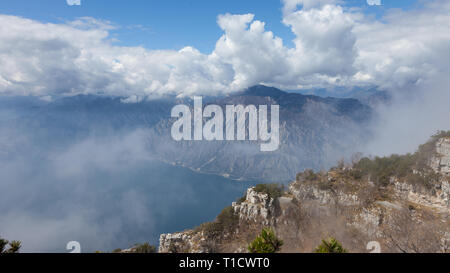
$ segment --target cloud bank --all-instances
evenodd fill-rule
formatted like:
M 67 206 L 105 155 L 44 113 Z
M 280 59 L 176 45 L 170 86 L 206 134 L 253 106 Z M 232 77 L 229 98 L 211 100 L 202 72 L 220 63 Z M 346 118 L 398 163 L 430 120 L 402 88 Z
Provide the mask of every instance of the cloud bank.
M 127 248 L 136 243 L 150 242 L 157 245 L 160 234 L 190 228 L 203 222 L 210 221 L 230 202 L 242 194 L 249 184 L 244 182 L 236 183 L 218 176 L 197 174 L 187 169 L 164 164 L 153 158 L 147 149 L 149 133 L 144 129 L 138 129 L 127 132 L 118 132 L 109 127 L 100 134 L 95 129 L 87 136 L 78 133 L 74 138 L 64 139 L 64 145 L 51 137 L 37 139 L 35 130 L 6 127 L 0 121 L 0 236 L 12 240 L 20 240 L 23 245 L 22 252 L 67 252 L 65 248 L 69 241 L 81 242 L 82 252 L 111 251 L 117 248 Z M 61 129 L 60 126 L 53 128 L 44 125 L 40 129 L 51 131 Z
M 393 89 L 421 83 L 447 68 L 449 63 L 444 57 L 450 48 L 450 4 L 446 1 L 427 2 L 422 9 L 406 11 L 391 11 L 381 20 L 370 19 L 356 10 L 343 7 L 340 1 L 283 0 L 283 21 L 295 33 L 294 48 L 287 47 L 280 38 L 265 28 L 265 23 L 257 20 L 253 14 L 234 15 L 226 14 L 218 16 L 217 23 L 224 33 L 217 42 L 213 52 L 206 54 L 188 46 L 178 50 L 149 50 L 142 47 L 127 47 L 114 45 L 114 39 L 110 36 L 111 24 L 91 18 L 81 18 L 73 22 L 58 24 L 44 23 L 16 16 L 0 15 L 0 94 L 28 95 L 41 96 L 48 99 L 52 96 L 59 95 L 104 93 L 109 95 L 129 97 L 131 101 L 138 101 L 143 98 L 167 95 L 189 96 L 194 94 L 215 95 L 236 91 L 257 84 L 266 84 L 288 89 L 342 86 L 346 87 L 363 86 L 379 86 L 386 89 Z

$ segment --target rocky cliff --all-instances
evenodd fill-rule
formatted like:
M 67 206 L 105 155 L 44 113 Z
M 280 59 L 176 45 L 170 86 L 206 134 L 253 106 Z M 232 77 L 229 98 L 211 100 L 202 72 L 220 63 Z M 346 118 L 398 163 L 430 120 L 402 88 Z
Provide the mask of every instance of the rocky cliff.
M 187 167 L 200 172 L 217 174 L 237 180 L 260 180 L 264 181 L 287 182 L 294 178 L 299 167 L 317 169 L 328 168 L 342 156 L 349 156 L 361 149 L 371 135 L 368 124 L 372 117 L 372 109 L 355 99 L 324 98 L 316 96 L 284 92 L 278 89 L 264 86 L 256 86 L 244 91 L 222 98 L 207 101 L 203 104 L 215 104 L 221 106 L 224 110 L 226 105 L 280 105 L 279 119 L 280 149 L 270 153 L 260 152 L 260 141 L 213 141 L 209 142 L 201 141 L 188 141 L 176 142 L 170 137 L 171 127 L 174 121 L 168 118 L 160 121 L 152 130 L 149 146 L 153 154 L 159 157 L 164 161 Z
M 376 241 L 380 243 L 384 252 L 450 252 L 450 137 L 443 133 L 433 138 L 427 145 L 432 150 L 425 152 L 422 146 L 415 155 L 396 156 L 385 158 L 363 159 L 352 165 L 344 165 L 319 173 L 308 171 L 298 174 L 296 180 L 290 184 L 287 190 L 259 186 L 248 189 L 244 198 L 232 204 L 226 215 L 223 211 L 216 221 L 185 232 L 161 235 L 159 252 L 175 252 L 181 250 L 187 252 L 246 252 L 248 243 L 254 239 L 262 227 L 272 227 L 285 242 L 282 252 L 310 252 L 324 237 L 334 236 L 344 243 L 349 250 L 356 252 L 367 252 L 366 246 L 369 241 Z M 427 164 L 420 165 L 425 155 Z
M 136 130 L 145 130 L 147 154 L 161 161 L 189 168 L 197 172 L 221 175 L 233 179 L 269 181 L 289 181 L 294 178 L 299 166 L 316 169 L 328 168 L 342 156 L 350 155 L 365 143 L 370 135 L 368 123 L 373 117 L 371 108 L 355 99 L 323 97 L 284 92 L 275 88 L 264 86 L 256 86 L 243 91 L 222 97 L 204 97 L 204 105 L 216 104 L 222 107 L 226 105 L 271 105 L 276 104 L 280 106 L 280 149 L 272 153 L 261 152 L 259 141 L 184 141 L 178 142 L 172 139 L 171 128 L 176 119 L 171 118 L 171 108 L 181 103 L 192 107 L 193 102 L 187 98 L 166 97 L 159 99 L 145 100 L 135 103 L 123 103 L 123 99 L 104 96 L 82 95 L 58 98 L 50 102 L 45 102 L 39 99 L 25 98 L 20 99 L 0 98 L 0 113 L 11 115 L 0 124 L 5 128 L 13 128 L 26 132 L 33 132 L 29 138 L 33 145 L 46 149 L 55 145 L 68 145 L 81 139 L 98 134 L 97 130 L 119 134 Z M 7 158 L 10 152 L 8 147 L 0 147 L 0 156 Z
M 432 167 L 435 172 L 441 173 L 443 175 L 450 175 L 450 138 L 440 138 L 436 143 L 436 154 L 431 158 L 430 163 L 431 169 Z

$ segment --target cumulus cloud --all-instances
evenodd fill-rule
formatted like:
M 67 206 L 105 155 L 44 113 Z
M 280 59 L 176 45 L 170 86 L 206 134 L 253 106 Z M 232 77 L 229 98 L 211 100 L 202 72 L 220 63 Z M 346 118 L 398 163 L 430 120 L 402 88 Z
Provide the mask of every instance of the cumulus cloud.
M 354 25 L 354 32 L 357 37 L 356 46 L 358 54 L 354 64 L 358 72 L 353 76 L 352 83 L 357 84 L 370 84 L 391 92 L 394 100 L 388 105 L 379 105 L 376 110 L 378 116 L 373 125 L 374 136 L 372 140 L 368 142 L 366 153 L 376 155 L 387 155 L 393 153 L 401 154 L 415 151 L 419 145 L 427 141 L 432 134 L 439 130 L 450 130 L 448 101 L 450 101 L 449 82 L 450 65 L 448 52 L 450 52 L 450 1 L 433 1 L 425 4 L 422 10 L 407 11 L 397 10 L 391 11 L 380 21 L 361 20 Z
M 449 68 L 448 53 L 450 49 L 450 3 L 445 1 L 439 1 L 425 5 L 423 10 L 406 11 L 396 10 L 389 13 L 384 17 L 384 22 L 377 21 L 373 22 L 364 21 L 356 25 L 354 29 L 355 34 L 358 38 L 356 44 L 358 51 L 358 57 L 355 62 L 358 72 L 353 79 L 357 82 L 371 83 L 382 88 L 393 90 L 407 86 L 416 85 L 424 81 L 435 80 L 435 76 Z
M 270 81 L 276 82 L 289 72 L 288 68 L 288 53 L 282 41 L 279 37 L 275 37 L 273 33 L 265 30 L 265 25 L 262 21 L 254 20 L 254 14 L 238 15 L 234 15 L 227 14 L 218 17 L 218 24 L 225 33 L 216 44 L 216 48 L 212 55 L 212 57 L 232 67 L 233 80 L 229 84 L 232 90 L 242 88 L 259 82 Z
M 322 80 L 326 80 L 333 84 L 338 78 L 344 78 L 352 75 L 356 72 L 353 66 L 355 58 L 357 53 L 355 49 L 356 38 L 353 32 L 353 28 L 355 23 L 351 14 L 345 13 L 342 7 L 333 5 L 325 5 L 320 8 L 304 9 L 290 13 L 285 15 L 283 22 L 290 26 L 296 37 L 294 41 L 296 46 L 295 49 L 290 50 L 291 56 L 290 60 L 293 74 L 291 78 L 295 80 L 292 84 L 298 83 L 303 84 L 307 83 L 311 85 L 320 84 Z M 301 76 L 305 79 L 296 79 L 295 76 Z
M 343 2 L 339 0 L 282 0 L 283 6 L 283 10 L 284 14 L 288 14 L 293 12 L 296 11 L 299 6 L 304 10 L 308 10 L 314 8 L 319 8 L 325 5 L 337 4 Z
M 68 5 L 73 6 L 75 5 L 80 6 L 81 4 L 81 0 L 68 0 L 66 1 Z
M 426 4 L 422 9 L 390 12 L 381 20 L 366 18 L 363 14 L 341 6 L 341 1 L 329 0 L 314 1 L 304 0 L 283 0 L 283 22 L 295 33 L 294 48 L 287 47 L 281 38 L 265 28 L 265 23 L 257 20 L 253 14 L 232 15 L 228 14 L 218 16 L 217 23 L 224 33 L 217 42 L 213 52 L 205 54 L 190 46 L 177 50 L 149 50 L 142 47 L 116 46 L 110 34 L 113 24 L 91 18 L 82 18 L 63 24 L 49 24 L 14 16 L 0 15 L 0 93 L 42 96 L 48 99 L 52 96 L 85 93 L 99 93 L 125 97 L 124 102 L 136 102 L 148 97 L 168 95 L 190 96 L 194 94 L 213 95 L 232 92 L 257 84 L 267 84 L 289 89 L 300 88 L 342 86 L 379 86 L 386 89 L 399 88 L 425 80 L 449 64 L 442 55 L 449 51 L 450 9 L 448 2 L 438 0 Z

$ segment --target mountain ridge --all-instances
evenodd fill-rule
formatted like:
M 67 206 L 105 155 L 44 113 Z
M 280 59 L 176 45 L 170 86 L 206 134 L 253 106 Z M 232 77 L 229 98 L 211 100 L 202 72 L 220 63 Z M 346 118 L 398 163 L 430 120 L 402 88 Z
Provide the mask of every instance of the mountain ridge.
M 349 156 L 359 150 L 370 136 L 368 125 L 373 115 L 371 108 L 354 99 L 324 98 L 316 96 L 284 92 L 276 88 L 263 86 L 255 86 L 243 91 L 223 97 L 204 97 L 205 104 L 217 104 L 223 106 L 229 104 L 280 105 L 280 125 L 281 149 L 274 153 L 261 153 L 258 147 L 260 143 L 247 141 L 237 142 L 185 142 L 179 143 L 172 140 L 170 130 L 174 120 L 169 116 L 172 107 L 180 103 L 189 104 L 193 102 L 189 99 L 167 98 L 129 103 L 124 103 L 123 98 L 88 95 L 81 95 L 56 99 L 55 101 L 24 104 L 27 109 L 20 117 L 13 115 L 2 121 L 3 125 L 11 124 L 10 128 L 15 128 L 25 131 L 33 131 L 33 141 L 47 145 L 66 145 L 76 139 L 85 138 L 93 134 L 101 135 L 110 132 L 120 132 L 124 133 L 135 130 L 144 130 L 147 135 L 147 144 L 148 152 L 161 161 L 187 167 L 198 172 L 222 175 L 237 180 L 248 179 L 261 181 L 288 181 L 294 177 L 298 169 L 312 168 L 317 170 L 329 167 L 342 156 Z M 0 102 L 5 112 L 16 107 L 3 98 Z M 52 139 L 52 143 L 48 143 L 47 139 Z
M 299 173 L 295 181 L 290 184 L 288 190 L 272 185 L 259 185 L 248 189 L 244 197 L 233 203 L 231 207 L 225 208 L 213 222 L 205 223 L 194 229 L 160 236 L 159 252 L 186 252 L 190 253 L 233 252 L 247 252 L 247 246 L 259 233 L 262 228 L 271 227 L 285 243 L 281 252 L 310 252 L 326 237 L 338 238 L 352 252 L 366 252 L 366 243 L 376 241 L 384 252 L 450 252 L 450 132 L 441 132 L 433 137 L 429 142 L 421 146 L 415 154 L 370 159 L 362 158 L 349 165 L 342 164 L 327 171 L 316 173 L 311 170 Z

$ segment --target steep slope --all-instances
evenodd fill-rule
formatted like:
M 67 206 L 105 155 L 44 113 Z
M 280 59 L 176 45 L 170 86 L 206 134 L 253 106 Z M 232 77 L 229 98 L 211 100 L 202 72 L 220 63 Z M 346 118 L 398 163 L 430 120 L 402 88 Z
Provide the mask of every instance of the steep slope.
M 382 158 L 362 158 L 350 166 L 341 165 L 326 172 L 316 173 L 310 170 L 298 174 L 296 181 L 292 182 L 286 192 L 271 186 L 260 186 L 249 188 L 244 198 L 223 211 L 214 222 L 204 224 L 195 229 L 179 233 L 161 235 L 159 252 L 247 252 L 247 246 L 256 236 L 264 226 L 272 227 L 285 242 L 282 252 L 310 252 L 320 243 L 321 239 L 331 236 L 335 237 L 344 244 L 346 248 L 353 252 L 367 252 L 366 246 L 368 242 L 375 241 L 379 242 L 383 252 L 450 252 L 450 178 L 449 174 L 450 132 L 444 132 L 435 136 L 427 143 L 421 146 L 415 154 Z
M 349 156 L 360 150 L 363 145 L 370 135 L 368 124 L 372 116 L 371 109 L 354 99 L 323 98 L 315 96 L 287 93 L 275 88 L 263 86 L 255 86 L 243 92 L 219 99 L 210 100 L 209 104 L 216 104 L 225 107 L 225 105 L 272 105 L 276 104 L 280 106 L 280 149 L 274 152 L 261 152 L 259 142 L 242 141 L 224 142 L 190 141 L 174 142 L 170 136 L 170 130 L 173 120 L 163 120 L 154 129 L 151 143 L 152 149 L 162 160 L 186 166 L 201 172 L 219 174 L 235 179 L 241 179 L 279 182 L 292 180 L 298 170 L 312 168 L 317 170 L 331 167 L 340 157 Z
M 281 145 L 279 151 L 267 153 L 261 152 L 259 142 L 240 141 L 228 142 L 188 141 L 176 142 L 171 138 L 170 130 L 174 120 L 170 116 L 171 108 L 177 104 L 189 104 L 193 102 L 189 99 L 168 98 L 132 103 L 124 103 L 121 99 L 103 96 L 83 95 L 61 98 L 51 102 L 20 98 L 1 98 L 0 103 L 0 128 L 12 129 L 24 132 L 31 132 L 33 145 L 45 149 L 49 146 L 63 146 L 92 135 L 99 136 L 124 133 L 143 128 L 147 135 L 148 153 L 160 160 L 187 167 L 199 172 L 223 175 L 235 179 L 266 181 L 288 181 L 293 179 L 297 171 L 308 168 L 321 169 L 331 167 L 341 156 L 348 156 L 357 151 L 370 135 L 367 125 L 372 116 L 371 109 L 354 99 L 324 98 L 284 92 L 275 88 L 263 86 L 255 86 L 247 90 L 224 97 L 204 98 L 205 104 L 217 104 L 223 106 L 230 104 L 280 105 L 280 131 Z

